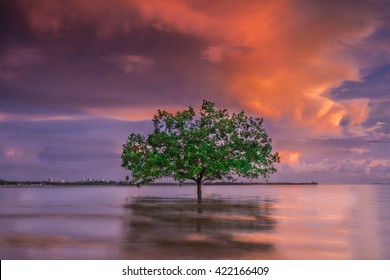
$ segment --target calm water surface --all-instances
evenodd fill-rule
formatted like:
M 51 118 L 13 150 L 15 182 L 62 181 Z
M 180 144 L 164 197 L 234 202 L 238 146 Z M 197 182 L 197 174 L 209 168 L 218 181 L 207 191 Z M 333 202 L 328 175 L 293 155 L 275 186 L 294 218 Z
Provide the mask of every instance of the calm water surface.
M 204 186 L 204 199 L 201 207 L 197 206 L 195 186 L 146 186 L 139 189 L 131 187 L 0 187 L 0 259 L 390 259 L 390 185 L 251 186 L 230 186 Z

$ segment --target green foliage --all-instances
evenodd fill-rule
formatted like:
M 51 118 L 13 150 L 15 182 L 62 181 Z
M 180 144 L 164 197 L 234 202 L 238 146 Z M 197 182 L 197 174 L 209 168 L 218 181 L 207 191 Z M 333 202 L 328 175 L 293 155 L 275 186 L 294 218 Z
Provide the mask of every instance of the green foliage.
M 139 134 L 132 133 L 123 147 L 122 167 L 131 171 L 132 184 L 141 185 L 150 183 L 162 177 L 171 177 L 180 184 L 187 180 L 192 180 L 201 185 L 204 181 L 223 180 L 232 180 L 236 177 L 255 178 L 262 177 L 266 178 L 276 171 L 274 164 L 279 162 L 279 153 L 272 153 L 271 140 L 262 126 L 263 119 L 245 116 L 244 112 L 229 114 L 226 109 L 220 110 L 215 109 L 215 104 L 205 100 L 197 117 L 193 108 L 172 114 L 165 111 L 160 111 L 153 117 L 154 131 L 146 138 Z

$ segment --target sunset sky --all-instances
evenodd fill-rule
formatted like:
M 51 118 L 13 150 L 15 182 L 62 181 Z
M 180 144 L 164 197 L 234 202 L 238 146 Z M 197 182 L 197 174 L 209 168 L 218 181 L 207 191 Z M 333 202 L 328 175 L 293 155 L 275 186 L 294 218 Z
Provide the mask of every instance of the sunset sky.
M 122 180 L 128 174 L 119 166 L 122 146 L 130 132 L 145 133 L 151 131 L 151 119 L 158 108 L 174 112 L 191 106 L 198 109 L 204 99 L 214 101 L 217 107 L 264 117 L 264 125 L 282 159 L 270 181 L 316 181 L 322 183 L 359 183 L 390 182 L 390 123 L 390 51 L 390 1 L 384 0 L 186 0 L 147 1 L 143 0 L 33 0 L 8 0 L 0 3 L 0 180 L 46 180 L 49 176 L 57 180 L 79 180 L 86 178 Z

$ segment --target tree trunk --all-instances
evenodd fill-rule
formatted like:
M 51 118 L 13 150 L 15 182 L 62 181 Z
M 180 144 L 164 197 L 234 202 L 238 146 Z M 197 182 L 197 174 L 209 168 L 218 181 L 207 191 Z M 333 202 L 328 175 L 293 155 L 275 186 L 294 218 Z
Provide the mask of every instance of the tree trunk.
M 199 214 L 202 213 L 202 196 L 201 183 L 202 185 L 201 179 L 198 179 L 197 182 L 197 198 L 198 212 Z
M 202 198 L 201 182 L 201 180 L 198 180 L 197 183 L 197 194 L 198 204 L 201 204 Z

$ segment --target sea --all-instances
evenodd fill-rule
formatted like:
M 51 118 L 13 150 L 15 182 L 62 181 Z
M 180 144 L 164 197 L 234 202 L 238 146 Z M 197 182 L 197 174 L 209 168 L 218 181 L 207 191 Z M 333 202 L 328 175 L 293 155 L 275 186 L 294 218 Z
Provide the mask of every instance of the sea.
M 24 259 L 47 260 L 55 259 L 66 260 L 96 259 L 111 260 L 135 259 L 139 260 L 214 259 L 324 260 L 367 260 L 390 259 L 390 185 L 383 184 L 361 185 L 321 185 L 203 185 L 203 198 L 200 204 L 196 199 L 196 186 L 186 185 L 182 187 L 169 185 L 136 187 L 122 186 L 0 186 L 0 260 Z

